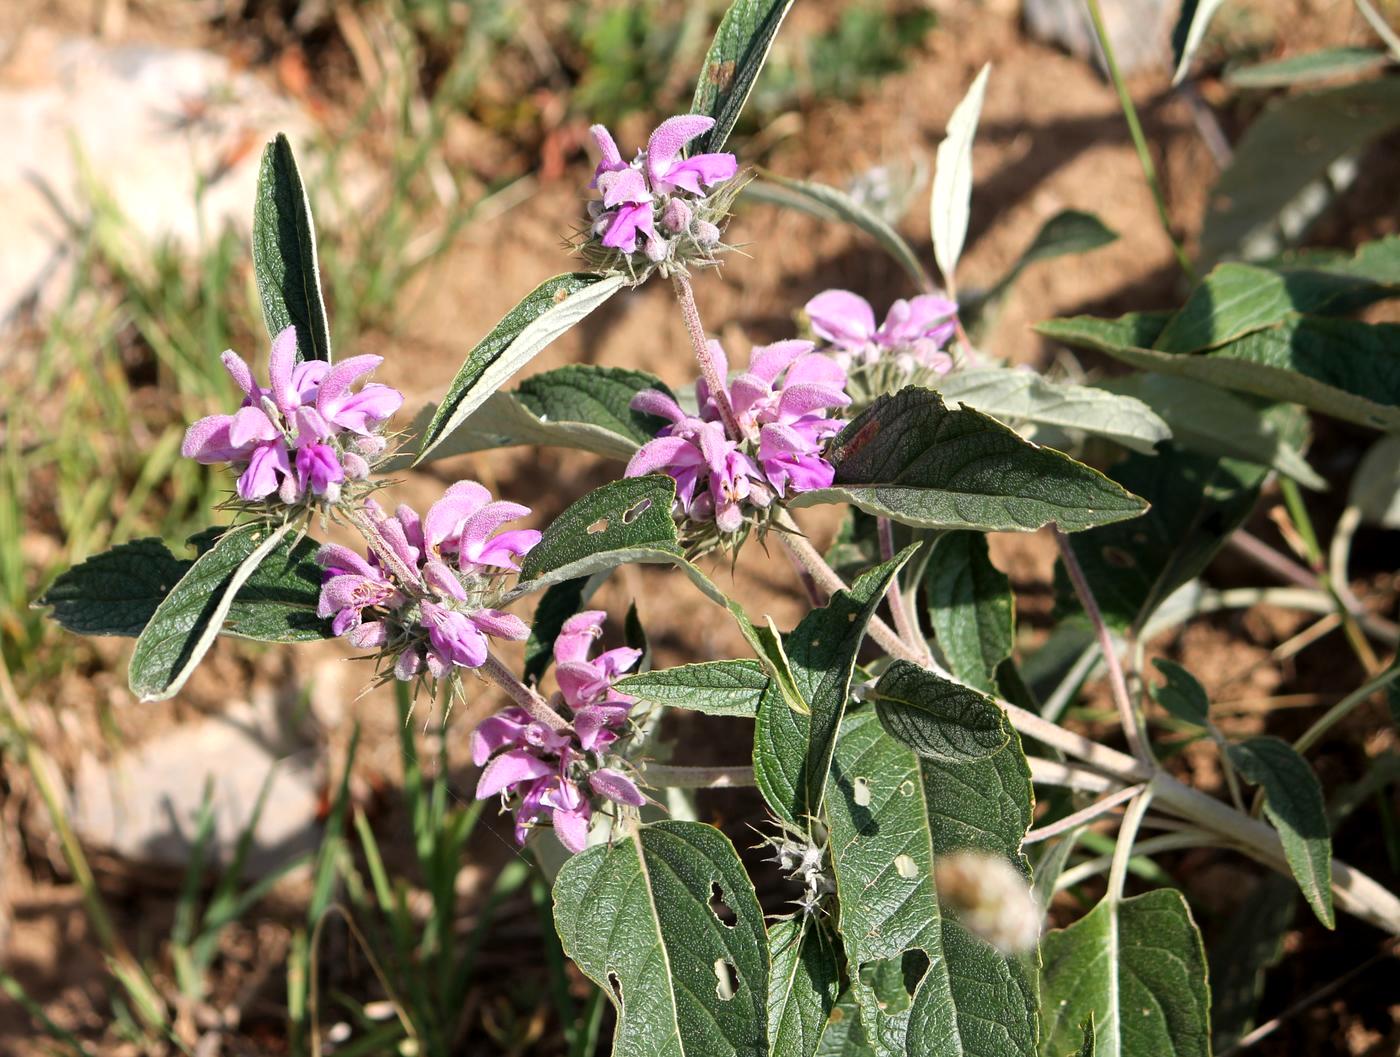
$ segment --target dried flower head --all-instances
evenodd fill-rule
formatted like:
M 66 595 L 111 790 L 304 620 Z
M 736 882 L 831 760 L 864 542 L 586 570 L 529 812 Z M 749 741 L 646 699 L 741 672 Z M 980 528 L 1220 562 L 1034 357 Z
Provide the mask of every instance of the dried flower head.
M 935 882 L 940 900 L 967 929 L 1007 955 L 1022 953 L 1034 949 L 1039 939 L 1043 914 L 1024 876 L 1004 858 L 977 851 L 964 851 L 938 857 L 934 871 Z

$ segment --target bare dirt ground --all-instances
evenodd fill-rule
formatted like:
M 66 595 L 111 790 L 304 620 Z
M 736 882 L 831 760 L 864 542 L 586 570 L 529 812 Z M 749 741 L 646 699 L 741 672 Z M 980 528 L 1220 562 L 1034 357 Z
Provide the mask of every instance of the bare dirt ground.
M 763 153 L 745 158 L 781 173 L 843 184 L 852 173 L 914 149 L 931 158 L 954 104 L 983 62 L 994 63 L 974 159 L 976 185 L 963 282 L 991 283 L 1015 260 L 1044 221 L 1064 207 L 1093 211 L 1121 237 L 1089 256 L 1043 264 L 1029 270 L 984 339 L 987 349 L 1020 362 L 1044 365 L 1053 353 L 1029 326 L 1057 315 L 1171 307 L 1182 290 L 1112 89 L 1087 64 L 1025 38 L 1010 4 L 946 3 L 921 55 L 855 102 L 810 107 L 756 137 Z M 333 642 L 283 654 L 221 648 L 175 704 L 137 707 L 124 698 L 124 646 L 101 642 L 83 669 L 61 679 L 33 712 L 61 762 L 117 742 L 127 745 L 261 689 L 289 701 L 308 691 L 323 758 L 340 760 L 353 722 L 363 726 L 356 793 L 384 819 L 397 781 L 396 717 L 385 694 L 356 695 L 364 675 Z M 409 408 L 438 397 L 473 342 L 538 281 L 573 266 L 561 241 L 579 216 L 588 163 L 576 154 L 565 172 L 508 213 L 472 228 L 407 293 L 397 332 L 366 335 L 359 350 L 386 356 L 381 378 L 407 392 Z M 793 334 L 793 313 L 812 295 L 834 285 L 860 291 L 879 306 L 910 293 L 898 268 L 850 231 L 764 205 L 741 208 L 728 237 L 748 248 L 696 284 L 702 316 L 738 358 L 748 346 Z M 26 834 L 25 848 L 9 848 L 11 922 L 4 963 L 60 1024 L 89 1029 L 103 1007 L 101 962 L 56 847 L 10 799 L 3 831 Z M 1299 629 L 1287 615 L 1266 612 L 1196 626 L 1170 648 L 1222 699 L 1250 701 L 1278 693 L 1331 692 L 1355 675 L 1336 637 L 1287 665 L 1270 664 L 1268 651 Z M 538 358 L 531 371 L 580 362 L 644 368 L 677 385 L 693 377 L 688 342 L 665 285 L 617 298 Z M 583 491 L 611 479 L 618 468 L 577 453 L 517 449 L 456 459 L 403 482 L 401 498 L 424 506 L 446 481 L 474 476 L 505 497 L 532 502 L 540 526 Z M 1326 1000 L 1254 1052 L 1261 1054 L 1395 1054 L 1400 1035 L 1400 973 L 1391 962 Z M 636 598 L 660 665 L 744 654 L 739 634 L 674 577 L 655 570 L 626 570 L 600 599 L 617 615 Z M 1216 167 L 1183 96 L 1167 94 L 1167 74 L 1158 70 L 1134 78 L 1131 86 L 1159 162 L 1174 225 L 1193 238 Z M 1377 937 L 1347 922 L 1333 936 L 1303 924 L 1288 943 L 1311 952 L 1270 983 L 1265 1007 L 1276 1012 L 1374 951 Z M 736 567 L 713 572 L 751 611 L 791 627 L 804 607 L 782 552 L 749 547 Z M 101 877 L 134 949 L 147 952 L 168 927 L 174 891 L 123 864 L 107 863 Z M 1292 1 L 1258 5 L 1279 54 L 1356 39 L 1349 5 Z M 1026 633 L 1034 638 L 1048 617 L 1053 548 L 1045 538 L 999 537 L 993 553 L 1017 584 Z M 1195 899 L 1219 913 L 1203 923 L 1209 943 L 1252 884 L 1253 871 L 1219 855 L 1202 854 L 1170 866 Z M 269 921 L 230 940 L 220 994 L 232 995 L 285 949 L 286 930 Z M 732 763 L 744 749 L 732 728 L 702 723 L 685 730 L 685 760 Z M 246 1008 L 253 1052 L 276 1052 L 276 972 Z M 484 687 L 454 724 L 451 754 L 461 790 L 472 786 L 465 739 L 475 721 L 502 703 Z M 26 1042 L 27 1020 L 21 1010 L 0 1002 L 0 1053 L 43 1053 L 43 1044 Z M 1342 829 L 1338 851 L 1394 881 L 1373 835 Z M 1379 233 L 1395 216 L 1347 209 L 1328 231 L 1339 242 Z M 754 803 L 741 794 L 714 794 L 705 806 L 737 824 L 757 819 Z M 510 853 L 501 842 L 485 836 L 469 878 L 480 884 Z M 1363 537 L 1357 546 L 1380 575 L 1374 595 L 1394 599 L 1383 544 Z M 1218 781 L 1206 752 L 1188 754 L 1184 764 L 1207 789 Z M 903 229 L 913 245 L 927 247 L 928 219 L 918 204 Z M 116 731 L 101 735 L 95 701 L 113 699 Z M 182 33 L 132 20 L 122 32 L 168 39 Z M 1323 762 L 1323 784 L 1346 782 L 1347 759 Z M 819 542 L 835 528 L 828 516 L 802 520 Z M 1377 716 L 1357 718 L 1354 733 L 1379 737 Z M 1251 582 L 1247 568 L 1223 560 L 1222 577 Z M 1264 721 L 1246 708 L 1239 729 L 1261 729 Z M 645 132 L 641 121 L 625 125 L 619 139 L 636 139 Z M 1287 735 L 1294 721 L 1287 715 L 1269 728 Z M 1205 83 L 1208 100 L 1224 98 L 1217 84 Z

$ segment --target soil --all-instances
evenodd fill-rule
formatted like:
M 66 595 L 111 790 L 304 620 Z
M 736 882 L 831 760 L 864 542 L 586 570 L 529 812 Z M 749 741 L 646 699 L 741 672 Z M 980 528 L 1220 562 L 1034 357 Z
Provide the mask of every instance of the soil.
M 961 281 L 967 286 L 989 285 L 1012 264 L 1044 221 L 1065 207 L 1093 211 L 1121 237 L 1103 250 L 1030 268 L 983 338 L 992 353 L 1040 367 L 1056 355 L 1029 327 L 1053 316 L 1171 307 L 1183 290 L 1113 92 L 1091 66 L 1024 37 L 1011 4 L 938 4 L 940 23 L 907 67 L 851 102 L 803 106 L 756 132 L 754 161 L 783 174 L 842 184 L 855 172 L 916 150 L 931 159 L 952 108 L 984 62 L 994 63 L 974 156 L 975 194 Z M 325 759 L 340 765 L 353 723 L 362 727 L 355 790 L 384 833 L 396 832 L 397 717 L 385 693 L 357 694 L 363 674 L 334 642 L 301 648 L 293 654 L 219 647 L 176 702 L 134 709 L 124 695 L 125 646 L 103 641 L 72 671 L 34 698 L 33 723 L 62 766 L 71 766 L 81 751 L 106 752 L 268 686 L 289 702 L 306 690 Z M 381 379 L 405 390 L 410 408 L 439 396 L 471 343 L 538 281 L 573 266 L 560 241 L 578 217 L 587 162 L 578 150 L 533 195 L 500 217 L 475 225 L 405 294 L 396 331 L 364 335 L 358 350 L 386 356 Z M 835 285 L 857 290 L 879 306 L 911 292 L 899 269 L 850 230 L 766 206 L 743 207 L 728 236 L 748 248 L 696 284 L 701 315 L 733 351 L 793 334 L 793 312 L 813 294 Z M 101 1036 L 105 973 L 56 843 L 32 812 L 32 788 L 9 766 L 4 833 L 21 833 L 0 869 L 11 919 L 3 962 L 56 1022 L 89 1038 Z M 1270 653 L 1303 627 L 1294 613 L 1262 609 L 1206 620 L 1151 645 L 1150 655 L 1174 655 L 1203 679 L 1214 700 L 1238 703 L 1229 732 L 1297 735 L 1317 708 L 1361 678 L 1337 632 L 1285 661 Z M 580 362 L 644 368 L 677 385 L 693 377 L 688 342 L 666 287 L 657 282 L 611 303 L 541 354 L 531 371 Z M 1374 966 L 1250 1051 L 1262 1056 L 1394 1054 L 1400 1042 L 1400 965 L 1393 958 Z M 401 499 L 422 507 L 447 481 L 473 476 L 502 496 L 531 500 L 540 526 L 583 491 L 613 478 L 617 467 L 578 453 L 515 449 L 446 461 L 403 481 Z M 234 929 L 221 960 L 215 1003 L 243 1001 L 243 1030 L 225 1052 L 280 1053 L 281 961 L 301 893 L 293 883 L 251 927 Z M 636 598 L 659 666 L 747 653 L 730 621 L 697 617 L 703 603 L 675 577 L 654 569 L 627 569 L 607 586 L 598 601 L 618 615 Z M 1164 70 L 1135 76 L 1130 85 L 1160 169 L 1173 227 L 1192 242 L 1216 168 L 1185 96 L 1169 92 Z M 1301 908 L 1286 943 L 1305 954 L 1269 977 L 1261 1014 L 1274 1016 L 1379 950 L 1380 935 L 1345 918 L 1332 934 L 1310 922 Z M 1243 23 L 1281 55 L 1364 39 L 1348 4 L 1259 1 Z M 1207 851 L 1162 860 L 1192 897 L 1209 947 L 1250 893 L 1258 872 L 1238 858 Z M 722 587 L 784 628 L 795 624 L 805 607 L 782 551 L 748 547 L 736 565 L 711 569 Z M 110 862 L 99 873 L 132 949 L 149 954 L 169 928 L 175 892 L 126 864 Z M 993 539 L 994 559 L 1015 581 L 1025 646 L 1036 643 L 1049 625 L 1054 544 L 1043 535 Z M 1338 731 L 1318 759 L 1325 788 L 1336 788 L 1393 745 L 1377 711 L 1363 709 Z M 1350 202 L 1324 226 L 1323 236 L 1342 245 L 1393 226 L 1392 180 L 1357 192 L 1380 208 Z M 685 762 L 733 762 L 744 749 L 741 726 L 696 718 L 674 723 Z M 1337 852 L 1392 885 L 1398 873 L 1369 807 L 1337 832 Z M 1394 613 L 1393 534 L 1361 533 L 1356 574 L 1371 576 L 1364 597 Z M 135 5 L 119 32 L 126 39 L 177 39 L 219 49 L 243 46 L 205 25 L 174 28 Z M 484 685 L 453 722 L 449 751 L 456 790 L 472 788 L 466 734 L 502 701 Z M 515 972 L 543 974 L 544 963 L 529 905 L 506 907 Z M 755 797 L 735 792 L 706 794 L 701 807 L 736 836 L 762 819 Z M 0 1053 L 44 1053 L 17 1006 L 0 1004 Z M 499 833 L 476 840 L 465 887 L 479 886 L 512 854 Z M 1214 751 L 1197 744 L 1181 754 L 1181 770 L 1204 789 L 1221 787 Z M 1240 116 L 1217 81 L 1206 75 L 1201 94 L 1220 109 L 1227 135 L 1237 134 Z M 1259 584 L 1258 572 L 1226 555 L 1212 574 L 1220 584 Z M 84 13 L 60 5 L 34 13 L 66 30 L 87 25 Z M 927 248 L 928 219 L 917 205 L 902 229 L 915 247 Z M 821 545 L 835 529 L 833 517 L 807 511 L 801 522 Z M 780 897 L 774 875 L 752 860 L 761 891 Z M 1358 436 L 1327 437 L 1354 460 Z M 554 1052 L 558 1031 L 547 1025 L 537 1052 Z M 359 966 L 337 973 L 364 989 L 368 974 Z M 452 141 L 472 145 L 486 135 L 463 126 Z M 1105 694 L 1086 699 L 1086 716 L 1108 708 Z M 1305 701 L 1297 707 L 1267 708 L 1280 694 Z M 487 982 L 483 1008 L 503 1000 Z

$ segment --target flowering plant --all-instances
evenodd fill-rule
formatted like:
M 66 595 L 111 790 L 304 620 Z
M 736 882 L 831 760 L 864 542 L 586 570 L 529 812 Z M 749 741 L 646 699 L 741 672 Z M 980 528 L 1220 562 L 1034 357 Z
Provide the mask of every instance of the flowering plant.
M 403 701 L 497 693 L 510 702 L 471 732 L 477 796 L 509 813 L 515 840 L 553 871 L 553 917 L 564 951 L 616 1007 L 615 1052 L 693 1055 L 951 1054 L 1189 1056 L 1209 1053 L 1207 967 L 1197 926 L 1181 893 L 1167 887 L 1126 894 L 1137 856 L 1194 845 L 1226 846 L 1294 879 L 1316 918 L 1331 928 L 1337 909 L 1400 933 L 1400 899 L 1333 855 L 1321 791 L 1303 753 L 1356 705 L 1397 677 L 1392 664 L 1289 744 L 1273 738 L 1228 739 L 1214 723 L 1202 684 L 1170 660 L 1142 668 L 1143 645 L 1207 596 L 1198 577 L 1272 481 L 1319 483 L 1297 448 L 1307 423 L 1298 405 L 1395 430 L 1400 393 L 1376 394 L 1333 339 L 1325 370 L 1295 352 L 1323 334 L 1373 343 L 1379 331 L 1326 313 L 1389 295 L 1394 245 L 1308 268 L 1220 266 L 1175 314 L 1055 321 L 1040 328 L 1066 344 L 1103 351 L 1147 372 L 1116 388 L 1055 381 L 975 351 L 967 328 L 992 295 L 956 289 L 984 71 L 950 120 L 932 190 L 933 248 L 943 286 L 892 226 L 853 197 L 822 185 L 781 180 L 785 192 L 873 233 L 917 287 L 884 311 L 850 290 L 813 291 L 801 314 L 808 333 L 754 348 L 738 373 L 702 323 L 689 273 L 718 262 L 729 209 L 746 177 L 725 143 L 789 4 L 738 0 L 719 29 L 690 113 L 664 120 L 631 160 L 600 125 L 591 130 L 599 154 L 577 251 L 589 269 L 547 279 L 473 348 L 447 391 L 396 453 L 383 433 L 404 397 L 368 378 L 379 357 L 331 358 L 305 199 L 284 139 L 269 146 L 260 189 L 255 262 L 272 340 L 266 389 L 233 351 L 222 361 L 244 395 L 241 406 L 190 425 L 184 456 L 233 468 L 234 524 L 201 536 L 199 556 L 185 564 L 156 543 L 178 583 L 143 574 L 154 541 L 117 548 L 69 571 L 46 599 L 77 631 L 137 633 L 129 681 L 143 700 L 172 697 L 221 632 L 277 642 L 336 637 L 369 656 Z M 461 433 L 499 443 L 567 444 L 613 458 L 617 479 L 580 497 L 544 528 L 507 528 L 533 511 L 470 480 L 453 483 L 425 512 L 380 506 L 385 470 L 438 459 Z M 543 347 L 606 301 L 653 278 L 670 281 L 699 377 L 692 390 L 608 365 L 546 371 L 509 393 L 500 387 Z M 610 617 L 583 605 L 601 576 L 632 562 L 667 566 L 741 633 L 752 654 L 650 671 L 637 644 L 601 650 Z M 1046 530 L 1059 554 L 1058 607 L 1079 659 L 1031 674 L 1015 635 L 1013 588 L 991 559 L 987 534 Z M 664 813 L 658 793 L 754 786 L 771 820 L 765 839 L 794 909 L 767 920 L 742 858 L 718 827 Z M 790 630 L 751 616 L 701 564 L 718 549 L 735 556 L 755 534 L 776 540 L 812 605 Z M 725 766 L 662 762 L 647 728 L 670 709 L 749 719 L 753 748 Z M 1190 786 L 1170 767 L 1161 734 L 1185 731 L 1214 745 L 1231 802 Z M 1101 664 L 1117 724 L 1097 739 L 1062 721 L 1066 706 Z M 1046 899 L 1108 871 L 1087 912 L 1058 930 L 1044 929 Z M 1330 582 L 1302 571 L 1362 646 L 1377 627 Z M 804 508 L 841 504 L 844 529 L 828 554 L 803 532 Z M 1182 404 L 1224 409 L 1250 427 L 1221 443 Z M 1112 855 L 1071 863 L 1079 837 L 1116 818 Z M 1107 475 L 1081 461 L 1111 448 Z M 135 584 L 118 597 L 106 588 L 115 572 Z M 312 540 L 336 532 L 358 535 L 357 545 Z M 523 675 L 510 645 L 529 640 Z M 529 621 L 523 600 L 543 591 Z M 1140 840 L 1149 823 L 1171 833 Z

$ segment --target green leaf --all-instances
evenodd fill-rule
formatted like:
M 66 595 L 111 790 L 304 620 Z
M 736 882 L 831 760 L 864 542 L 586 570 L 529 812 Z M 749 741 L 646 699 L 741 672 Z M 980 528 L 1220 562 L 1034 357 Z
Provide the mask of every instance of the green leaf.
M 287 643 L 316 641 L 333 637 L 329 619 L 317 616 L 323 572 L 315 557 L 320 545 L 315 540 L 304 536 L 298 539 L 284 537 L 256 566 L 238 590 L 221 629 L 222 634 L 259 641 Z M 192 539 L 202 554 L 205 550 L 200 534 Z M 239 543 L 238 547 L 252 549 L 252 538 Z M 208 547 L 216 545 L 216 537 L 208 538 Z
M 826 606 L 810 611 L 782 641 L 796 693 L 808 714 L 797 714 L 775 687 L 760 698 L 754 738 L 754 763 L 757 785 L 776 814 L 799 826 L 819 811 L 839 727 L 848 702 L 857 656 L 870 620 L 892 581 L 917 548 L 911 547 L 860 576 L 849 589 L 835 592 Z
M 818 1057 L 873 1057 L 874 1053 L 860 1021 L 859 1007 L 853 994 L 849 991 L 843 993 L 829 1017 L 822 1033 L 816 1053 Z
M 711 715 L 754 717 L 757 713 L 760 697 L 770 681 L 764 667 L 756 660 L 738 659 L 695 663 L 624 677 L 615 684 L 616 689 L 652 705 L 683 708 Z
M 699 823 L 668 821 L 639 827 L 613 844 L 590 847 L 566 862 L 554 886 L 556 926 L 565 952 L 612 1000 L 618 1017 L 612 1052 L 620 1057 L 644 1054 L 691 1057 L 767 1057 L 769 972 L 763 914 L 731 842 L 715 829 Z
M 1298 890 L 1289 878 L 1266 872 L 1255 889 L 1230 914 L 1224 930 L 1213 942 L 1211 952 L 1212 1029 L 1214 1049 L 1219 1054 L 1232 1046 L 1253 1027 L 1263 994 L 1265 972 L 1278 962 L 1283 954 L 1285 935 L 1293 926 Z
M 1075 1057 L 1095 1057 L 1097 1049 L 1097 1035 L 1095 1022 L 1092 1014 L 1083 1026 L 1083 1040 L 1080 1047 L 1076 1052 Z
M 1209 699 L 1203 687 L 1185 667 L 1174 661 L 1164 658 L 1156 658 L 1153 663 L 1166 680 L 1163 685 L 1150 688 L 1153 699 L 1170 714 L 1180 720 L 1198 727 L 1205 727 L 1208 723 Z
M 1147 505 L 1094 470 L 1057 451 L 1028 443 L 998 421 L 971 409 L 948 410 L 938 392 L 909 386 L 895 395 L 881 397 L 850 423 L 834 441 L 828 456 L 836 471 L 833 487 L 798 495 L 790 505 L 801 506 L 830 502 L 849 502 L 868 512 L 921 528 L 967 528 L 988 531 L 1032 531 L 1054 521 L 1068 533 L 1141 515 Z
M 523 677 L 527 683 L 537 684 L 553 662 L 553 647 L 564 623 L 583 609 L 588 595 L 592 577 L 582 576 L 556 583 L 549 587 L 541 598 L 533 615 L 530 634 L 525 647 Z
M 495 392 L 454 431 L 444 437 L 421 462 L 482 450 L 519 445 L 571 447 L 626 461 L 666 423 L 630 408 L 630 401 L 641 391 L 654 388 L 669 395 L 671 391 L 655 376 L 646 372 L 575 364 L 542 373 L 524 380 L 515 392 Z M 414 432 L 421 435 L 436 412 L 429 404 Z
M 1176 86 L 1185 78 L 1195 54 L 1204 39 L 1211 20 L 1225 0 L 1185 0 L 1173 31 L 1172 42 L 1175 62 L 1172 85 Z
M 840 968 L 831 938 L 816 920 L 805 915 L 773 922 L 768 931 L 771 966 L 768 1000 L 768 1029 L 771 1057 L 813 1057 L 835 1006 L 840 983 Z
M 634 552 L 647 555 L 659 552 L 679 558 L 681 551 L 671 513 L 675 489 L 673 479 L 660 474 L 617 480 L 589 492 L 566 508 L 545 530 L 539 543 L 523 559 L 519 580 L 524 584 L 549 574 L 551 582 L 587 574 L 633 560 L 654 560 L 627 557 Z
M 841 928 L 861 1020 L 877 1054 L 929 1057 L 1032 1057 L 1036 1052 L 1036 1003 L 1033 980 L 1022 959 L 1005 956 L 967 931 L 941 908 L 933 874 L 935 857 L 970 848 L 1004 857 L 1024 873 L 1028 871 L 1019 846 L 1033 815 L 1030 776 L 1019 742 L 1007 723 L 1005 747 L 988 759 L 958 763 L 922 759 L 886 733 L 873 713 L 863 711 L 847 718 L 837 744 L 827 799 L 830 821 L 830 847 L 841 911 Z M 894 990 L 880 984 L 897 973 Z
M 1383 52 L 1353 47 L 1339 47 L 1320 50 L 1238 68 L 1226 73 L 1224 80 L 1233 87 L 1256 89 L 1283 87 L 1341 76 L 1370 73 L 1385 68 L 1392 60 Z
M 782 22 L 794 0 L 733 0 L 722 19 L 707 53 L 689 112 L 713 117 L 715 126 L 692 144 L 692 154 L 721 151 L 734 126 L 755 83 Z
M 1171 318 L 1153 346 L 1157 351 L 1187 353 L 1215 348 L 1287 320 L 1292 314 L 1337 315 L 1356 311 L 1369 304 L 1400 294 L 1400 281 L 1377 281 L 1367 276 L 1349 274 L 1341 270 L 1275 269 L 1234 262 L 1217 265 L 1194 290 L 1183 307 Z
M 937 150 L 934 181 L 930 201 L 930 222 L 935 259 L 947 285 L 953 290 L 955 280 L 955 270 L 963 248 L 969 219 L 972 188 L 972 160 L 973 144 L 985 94 L 991 64 L 985 64 L 949 118 L 946 135 Z
M 1400 125 L 1400 78 L 1379 78 L 1311 94 L 1291 96 L 1274 102 L 1248 129 L 1235 147 L 1232 160 L 1215 185 L 1202 229 L 1201 258 L 1212 262 L 1247 244 L 1251 237 L 1265 231 L 1290 204 L 1337 159 Z
M 1374 442 L 1362 458 L 1352 479 L 1348 503 L 1359 508 L 1366 522 L 1390 529 L 1400 528 L 1400 434 L 1390 434 Z
M 1321 922 L 1330 929 L 1335 925 L 1332 892 L 1331 839 L 1321 787 L 1311 767 L 1287 742 L 1275 737 L 1261 736 L 1228 747 L 1230 761 L 1247 781 L 1262 787 L 1266 795 L 1265 813 L 1279 833 L 1290 868 L 1305 898 Z
M 303 361 L 331 361 L 330 335 L 318 269 L 314 226 L 309 201 L 287 137 L 280 132 L 265 148 L 260 165 L 253 218 L 252 251 L 255 275 L 268 332 L 274 336 L 290 325 L 295 325 L 299 357 Z
M 176 558 L 160 539 L 146 538 L 119 545 L 106 552 L 95 555 L 61 574 L 36 604 L 53 607 L 52 618 L 67 630 L 82 635 L 111 635 L 135 637 L 146 627 L 157 608 L 188 569 L 192 562 Z
M 1012 654 L 1014 643 L 1014 600 L 1009 579 L 991 563 L 985 535 L 973 532 L 950 532 L 939 537 L 934 545 L 924 580 L 930 620 L 939 646 L 953 674 L 967 684 L 987 692 L 995 691 L 997 667 Z
M 1118 235 L 1094 214 L 1067 208 L 1056 214 L 1044 223 L 1027 249 L 1007 273 L 990 289 L 978 299 L 984 303 L 996 300 L 1005 294 L 1020 276 L 1024 269 L 1034 263 L 1064 256 L 1084 253 L 1116 241 Z
M 843 221 L 865 232 L 903 268 L 920 291 L 931 288 L 931 279 L 913 250 L 893 226 L 882 217 L 844 192 L 817 182 L 795 180 L 764 171 L 763 181 L 785 191 L 785 195 L 773 196 L 760 193 L 756 195 L 752 186 L 745 192 L 761 199 L 791 206 L 822 218 Z
M 1206 961 L 1199 933 L 1181 894 L 1166 888 L 1121 901 L 1106 899 L 1068 928 L 1049 932 L 1042 940 L 1041 1010 L 1044 1057 L 1058 1057 L 1083 1046 L 1083 1026 L 1092 1016 L 1095 1026 L 1095 1053 L 1101 1057 L 1210 1057 L 1210 1041 Z
M 994 699 L 981 692 L 945 679 L 926 669 L 904 660 L 896 660 L 881 677 L 877 685 L 876 710 L 885 731 L 925 759 L 956 764 L 984 759 L 1001 751 L 1009 740 L 1002 711 Z
M 452 435 L 490 396 L 546 346 L 582 320 L 626 284 L 622 277 L 570 272 L 543 282 L 520 302 L 475 346 L 454 378 L 422 436 L 416 462 L 423 462 L 436 447 Z
M 1208 455 L 1240 459 L 1273 469 L 1309 488 L 1326 491 L 1329 483 L 1312 468 L 1291 438 L 1292 426 L 1304 414 L 1293 404 L 1270 404 L 1255 396 L 1234 393 L 1192 378 L 1145 372 L 1099 381 L 1098 386 L 1109 391 L 1135 397 L 1152 407 L 1169 426 L 1173 439 L 1179 446 Z
M 1112 469 L 1115 478 L 1153 504 L 1147 516 L 1128 524 L 1100 528 L 1072 537 L 1071 545 L 1107 622 L 1115 628 L 1139 628 L 1173 591 L 1202 573 L 1231 533 L 1248 517 L 1256 502 L 1265 472 L 1257 466 L 1183 452 L 1166 444 L 1156 457 L 1133 455 Z M 1073 610 L 1078 606 L 1062 567 L 1057 564 L 1056 589 L 1063 608 Z
M 1183 355 L 1143 347 L 1134 340 L 1151 335 L 1161 315 L 1136 315 L 1113 321 L 1076 317 L 1037 324 L 1039 333 L 1073 346 L 1095 349 L 1137 368 L 1182 376 L 1271 399 L 1301 403 L 1316 411 L 1373 428 L 1390 431 L 1400 429 L 1400 324 L 1368 324 L 1352 321 L 1298 315 L 1207 353 Z
M 288 524 L 271 530 L 264 524 L 255 524 L 228 531 L 212 549 L 201 555 L 159 605 L 138 637 L 129 666 L 129 686 L 142 701 L 165 700 L 178 692 L 219 633 L 239 591 L 258 566 L 295 526 Z
M 1152 453 L 1157 443 L 1171 437 L 1171 430 L 1152 408 L 1134 397 L 1110 393 L 1101 388 L 1048 381 L 1036 372 L 997 367 L 955 371 L 937 384 L 945 400 L 978 410 L 1015 428 L 1023 423 L 1081 432 L 1106 438 L 1135 451 Z

